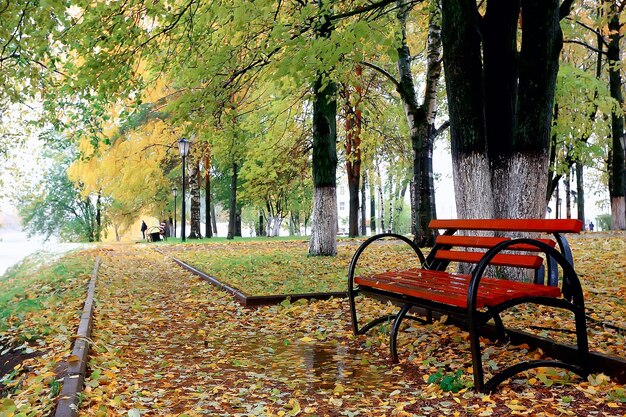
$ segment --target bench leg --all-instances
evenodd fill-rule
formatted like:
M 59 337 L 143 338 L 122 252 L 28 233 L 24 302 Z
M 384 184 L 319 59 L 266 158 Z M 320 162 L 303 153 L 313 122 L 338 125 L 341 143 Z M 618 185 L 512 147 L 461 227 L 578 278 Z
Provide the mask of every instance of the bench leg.
M 405 304 L 401 309 L 396 316 L 390 334 L 390 348 L 391 358 L 393 363 L 398 363 L 399 361 L 397 351 L 397 336 L 399 331 L 400 325 L 403 319 L 411 309 L 414 306 L 411 304 Z

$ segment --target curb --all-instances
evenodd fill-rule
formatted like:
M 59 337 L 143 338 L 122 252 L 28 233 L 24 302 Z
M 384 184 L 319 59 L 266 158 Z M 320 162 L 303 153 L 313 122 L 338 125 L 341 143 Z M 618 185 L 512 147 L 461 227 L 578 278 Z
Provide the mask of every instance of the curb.
M 83 389 L 86 374 L 93 317 L 95 288 L 97 279 L 97 275 L 101 261 L 101 257 L 97 257 L 95 263 L 91 279 L 88 285 L 87 297 L 85 302 L 72 352 L 68 362 L 68 375 L 64 378 L 62 391 L 58 401 L 56 411 L 53 417 L 75 417 L 78 413 L 79 397 Z
M 254 296 L 249 295 L 238 289 L 230 286 L 221 282 L 216 278 L 209 275 L 176 258 L 156 248 L 154 250 L 163 255 L 168 257 L 180 266 L 220 289 L 233 295 L 234 297 L 242 306 L 250 308 L 271 305 L 276 305 L 288 299 L 292 302 L 301 299 L 327 300 L 333 298 L 347 298 L 347 292 L 305 293 L 307 294 L 282 294 L 276 295 Z

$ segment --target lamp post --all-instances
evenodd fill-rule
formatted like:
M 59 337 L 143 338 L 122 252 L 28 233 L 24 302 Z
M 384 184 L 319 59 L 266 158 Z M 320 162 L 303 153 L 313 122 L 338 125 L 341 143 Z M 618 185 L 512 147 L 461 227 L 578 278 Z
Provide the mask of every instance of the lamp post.
M 181 226 L 181 240 L 183 243 L 186 239 L 185 225 L 186 223 L 185 190 L 185 159 L 188 154 L 190 146 L 190 142 L 184 138 L 181 138 L 178 143 L 179 149 L 182 159 L 182 203 Z
M 177 221 L 176 212 L 176 202 L 178 190 L 177 187 L 174 187 L 172 191 L 173 191 L 174 199 L 174 224 L 173 237 L 176 238 L 176 219 Z

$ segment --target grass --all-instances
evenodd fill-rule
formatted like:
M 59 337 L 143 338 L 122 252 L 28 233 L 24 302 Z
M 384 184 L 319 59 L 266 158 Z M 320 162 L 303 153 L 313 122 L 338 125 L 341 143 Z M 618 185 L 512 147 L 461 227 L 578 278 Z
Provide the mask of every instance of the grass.
M 37 254 L 29 257 L 19 264 L 9 269 L 0 279 L 0 331 L 6 337 L 13 334 L 16 338 L 24 340 L 35 340 L 50 333 L 52 328 L 42 320 L 42 314 L 50 309 L 55 309 L 69 300 L 76 300 L 84 297 L 84 279 L 90 272 L 93 267 L 93 260 L 89 257 L 73 255 L 68 255 L 48 265 L 45 255 Z
M 232 286 L 241 290 L 251 296 L 346 291 L 347 287 L 347 270 L 351 259 L 360 241 L 345 240 L 339 245 L 337 257 L 308 257 L 308 241 L 282 239 L 270 240 L 266 238 L 258 241 L 248 240 L 241 242 L 224 242 L 214 241 L 200 245 L 173 246 L 166 250 L 170 254 Z M 407 245 L 381 244 L 376 248 L 366 252 L 359 262 L 361 272 L 393 268 L 402 269 L 416 265 L 416 258 Z
M 69 355 L 85 298 L 86 286 L 93 269 L 95 256 L 92 251 L 71 252 L 59 258 L 43 254 L 32 255 L 0 277 L 0 350 L 14 357 L 18 357 L 22 360 L 11 369 L 3 369 L 7 373 L 0 376 L 0 392 L 9 396 L 0 402 L 0 416 L 37 416 L 52 415 L 60 387 L 56 371 L 58 366 Z

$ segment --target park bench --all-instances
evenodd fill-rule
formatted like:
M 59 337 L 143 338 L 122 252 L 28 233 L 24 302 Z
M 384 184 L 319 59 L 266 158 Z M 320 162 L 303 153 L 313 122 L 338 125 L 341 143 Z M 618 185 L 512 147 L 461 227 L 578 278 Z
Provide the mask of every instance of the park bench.
M 471 350 L 474 387 L 483 392 L 493 391 L 500 383 L 526 370 L 541 367 L 553 367 L 566 369 L 584 377 L 588 374 L 588 345 L 583 292 L 574 268 L 572 254 L 564 233 L 579 233 L 583 226 L 580 220 L 540 219 L 531 220 L 511 219 L 471 219 L 467 220 L 432 220 L 429 225 L 430 229 L 445 230 L 436 239 L 434 246 L 426 258 L 411 239 L 397 234 L 385 233 L 370 237 L 357 249 L 350 264 L 348 276 L 348 291 L 354 335 L 363 334 L 380 323 L 392 322 L 390 333 L 390 351 L 392 362 L 398 363 L 397 338 L 402 320 L 406 318 L 430 324 L 433 312 L 458 318 L 468 331 Z M 482 364 L 481 337 L 492 319 L 498 340 L 506 340 L 506 331 L 500 314 L 506 310 L 525 303 L 530 303 L 568 310 L 573 313 L 578 357 L 570 363 L 557 360 L 531 360 L 518 362 L 497 372 L 486 382 Z M 376 273 L 370 276 L 355 275 L 358 261 L 366 248 L 376 241 L 387 238 L 399 239 L 411 247 L 419 260 L 419 266 L 405 271 Z M 398 313 L 377 318 L 359 328 L 355 297 L 359 294 L 375 297 L 383 301 L 390 301 L 400 308 Z M 521 270 L 531 275 L 531 282 L 503 279 L 502 274 L 520 275 Z M 470 274 L 451 271 L 452 267 L 460 264 L 472 266 Z M 541 234 L 541 238 L 505 236 L 529 236 L 533 237 Z

